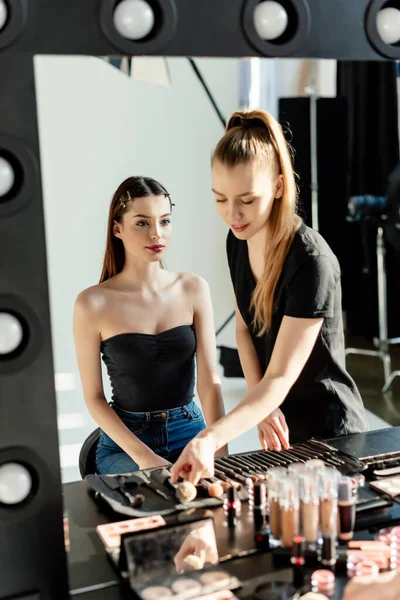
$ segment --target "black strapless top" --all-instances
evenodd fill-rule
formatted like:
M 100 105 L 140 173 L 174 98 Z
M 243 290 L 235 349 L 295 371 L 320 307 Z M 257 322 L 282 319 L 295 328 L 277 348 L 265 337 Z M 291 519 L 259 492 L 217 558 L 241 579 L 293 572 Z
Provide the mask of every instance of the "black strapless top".
M 101 353 L 109 375 L 112 389 L 112 400 L 121 409 L 133 412 L 146 412 L 164 409 L 171 409 L 186 405 L 193 399 L 195 378 L 195 360 L 196 340 L 193 325 L 182 325 L 157 334 L 124 333 L 113 336 L 101 342 Z

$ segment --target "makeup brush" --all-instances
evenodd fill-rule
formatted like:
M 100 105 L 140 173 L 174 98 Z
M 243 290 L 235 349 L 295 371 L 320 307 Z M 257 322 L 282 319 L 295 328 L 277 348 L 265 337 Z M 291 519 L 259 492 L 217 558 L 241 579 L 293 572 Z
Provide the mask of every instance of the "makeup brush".
M 251 474 L 250 475 L 248 465 L 244 466 L 232 456 L 233 457 L 229 457 L 219 458 L 219 464 L 221 464 L 232 470 L 234 473 L 238 473 L 245 478 L 249 478 L 255 483 L 258 479 L 257 475 Z
M 243 457 L 241 456 L 232 456 L 232 462 L 234 462 L 242 467 L 248 475 L 257 479 L 257 481 L 265 481 L 265 476 L 264 472 L 262 472 L 261 468 L 257 467 Z
M 183 481 L 177 485 L 176 492 L 176 496 L 179 501 L 183 503 L 187 503 L 192 501 L 196 498 L 197 494 L 197 490 L 195 486 L 191 483 L 187 481 Z
M 220 473 L 222 472 L 223 473 L 231 479 L 236 480 L 243 484 L 246 484 L 246 477 L 240 474 L 234 472 L 232 468 L 229 468 L 223 464 L 219 462 L 215 462 L 216 466 L 218 470 L 218 474 L 216 470 L 215 472 L 220 478 Z
M 193 554 L 189 554 L 191 555 L 186 556 L 184 560 L 183 559 L 182 571 L 185 572 L 195 571 L 203 569 L 204 565 L 204 561 L 199 557 Z
M 100 478 L 103 483 L 112 491 L 117 491 L 127 500 L 129 504 L 132 508 L 137 507 L 137 508 L 143 505 L 145 498 L 145 496 L 141 494 L 131 495 L 124 487 L 124 485 L 114 478 L 110 476 L 105 476 Z
M 242 484 L 229 478 L 226 474 L 215 467 L 215 473 L 219 479 L 220 479 L 224 482 L 230 487 L 234 487 L 238 490 L 242 489 Z
M 212 477 L 208 479 L 213 483 L 216 483 L 222 486 L 224 493 L 225 493 L 228 488 L 231 487 L 232 487 L 231 484 L 216 477 Z
M 206 490 L 207 490 L 209 496 L 212 497 L 220 497 L 224 494 L 224 490 L 222 485 L 218 483 L 210 482 L 205 479 L 200 479 L 198 484 Z
M 141 471 L 141 477 L 143 480 L 144 484 L 148 487 L 154 492 L 156 493 L 163 498 L 168 501 L 170 500 L 170 497 L 166 494 L 160 490 L 158 488 L 155 483 L 153 483 L 150 479 L 144 472 L 145 471 Z

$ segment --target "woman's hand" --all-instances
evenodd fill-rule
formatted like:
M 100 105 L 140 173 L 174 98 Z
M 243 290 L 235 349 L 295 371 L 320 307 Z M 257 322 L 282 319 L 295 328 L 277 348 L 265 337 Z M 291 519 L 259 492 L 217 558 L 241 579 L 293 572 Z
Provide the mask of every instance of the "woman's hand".
M 214 435 L 207 430 L 204 430 L 193 439 L 184 449 L 176 462 L 171 469 L 171 479 L 172 483 L 176 483 L 179 476 L 196 485 L 201 478 L 208 478 L 214 476 L 214 455 L 217 449 Z
M 192 554 L 196 555 L 204 566 L 207 563 L 218 564 L 219 560 L 218 552 L 215 541 L 215 537 L 208 535 L 207 526 L 191 532 L 185 539 L 180 549 L 174 558 L 174 561 L 177 572 L 180 573 L 184 571 L 185 566 L 184 562 L 186 557 Z
M 265 451 L 269 449 L 274 450 L 289 449 L 289 432 L 283 412 L 278 408 L 271 413 L 271 414 L 258 424 L 259 440 L 262 447 Z
M 229 450 L 228 445 L 224 445 L 226 446 L 223 446 L 218 450 L 215 452 L 215 457 L 224 457 L 229 455 Z

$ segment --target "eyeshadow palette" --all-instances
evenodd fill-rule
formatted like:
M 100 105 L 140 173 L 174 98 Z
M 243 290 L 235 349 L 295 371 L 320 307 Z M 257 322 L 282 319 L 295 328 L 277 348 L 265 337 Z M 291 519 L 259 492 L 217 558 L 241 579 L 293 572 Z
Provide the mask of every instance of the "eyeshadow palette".
M 165 519 L 159 515 L 154 515 L 156 516 L 133 519 L 100 525 L 96 527 L 96 530 L 104 544 L 107 550 L 111 550 L 120 546 L 121 536 L 127 533 L 134 533 L 140 531 L 152 529 L 164 526 L 166 523 Z
M 380 480 L 370 482 L 370 487 L 392 498 L 400 497 L 400 475 L 390 477 Z
M 166 598 L 171 598 L 171 600 L 195 600 L 201 597 L 202 600 L 235 600 L 236 596 L 229 590 L 240 587 L 240 583 L 238 579 L 223 569 L 216 567 L 217 568 L 200 571 L 195 571 L 182 575 L 178 575 L 166 578 L 159 582 L 154 581 L 144 586 L 131 585 L 136 597 L 142 600 L 162 600 Z

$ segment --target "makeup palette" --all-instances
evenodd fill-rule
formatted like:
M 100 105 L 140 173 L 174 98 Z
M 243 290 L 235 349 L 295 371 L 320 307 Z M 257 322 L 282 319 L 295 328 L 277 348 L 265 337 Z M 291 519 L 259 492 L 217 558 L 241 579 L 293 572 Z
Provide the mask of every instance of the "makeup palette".
M 239 586 L 239 580 L 220 566 L 213 519 L 207 515 L 200 516 L 194 514 L 185 516 L 187 520 L 165 523 L 154 532 L 151 526 L 149 530 L 141 528 L 131 532 L 124 532 L 121 537 L 121 544 L 119 564 L 119 570 L 129 581 L 130 586 L 136 597 L 145 600 L 161 599 L 170 597 L 176 600 L 185 600 L 219 592 L 220 596 L 215 596 L 216 600 L 235 598 L 228 591 Z M 104 540 L 109 543 L 108 536 L 112 534 L 107 530 Z
M 236 595 L 235 595 L 229 590 L 224 590 L 209 594 L 205 596 L 197 597 L 192 600 L 239 600 Z
M 370 487 L 393 498 L 400 496 L 400 475 L 396 476 L 390 477 L 382 480 L 372 481 L 370 483 Z
M 120 545 L 121 535 L 128 533 L 132 533 L 156 528 L 164 526 L 166 523 L 165 519 L 159 515 L 135 519 L 131 519 L 123 521 L 101 525 L 97 526 L 96 530 L 107 550 L 108 549 L 118 548 Z
M 189 574 L 172 576 L 161 581 L 153 581 L 147 585 L 140 585 L 131 583 L 131 587 L 139 599 L 143 600 L 161 600 L 165 598 L 171 598 L 171 600 L 186 600 L 200 598 L 203 600 L 235 600 L 236 598 L 230 590 L 240 587 L 238 579 L 219 567 L 215 567 L 217 568 L 193 572 Z

